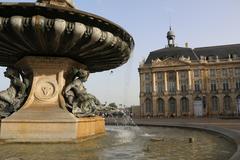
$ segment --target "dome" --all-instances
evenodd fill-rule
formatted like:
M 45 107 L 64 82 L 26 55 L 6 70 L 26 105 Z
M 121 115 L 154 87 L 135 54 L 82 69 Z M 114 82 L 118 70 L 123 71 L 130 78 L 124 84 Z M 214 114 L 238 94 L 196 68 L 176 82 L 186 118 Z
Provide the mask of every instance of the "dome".
M 167 37 L 175 37 L 175 33 L 171 30 L 167 32 Z

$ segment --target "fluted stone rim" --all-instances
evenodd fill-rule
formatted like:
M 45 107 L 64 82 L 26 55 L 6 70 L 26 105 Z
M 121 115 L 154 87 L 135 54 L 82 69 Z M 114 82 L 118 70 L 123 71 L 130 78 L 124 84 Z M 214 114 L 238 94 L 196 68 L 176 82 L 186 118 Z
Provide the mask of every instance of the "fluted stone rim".
M 134 47 L 134 42 L 132 37 L 124 29 L 110 21 L 98 16 L 71 8 L 67 8 L 39 3 L 0 3 L 0 65 L 5 66 L 12 65 L 25 56 L 44 56 L 67 57 L 71 58 L 87 66 L 91 73 L 115 68 L 127 62 Z

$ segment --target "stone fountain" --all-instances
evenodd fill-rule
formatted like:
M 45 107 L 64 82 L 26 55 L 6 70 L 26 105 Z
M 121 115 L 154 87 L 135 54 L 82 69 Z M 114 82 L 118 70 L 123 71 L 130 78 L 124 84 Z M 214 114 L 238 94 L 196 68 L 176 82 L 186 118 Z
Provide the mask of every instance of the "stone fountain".
M 6 90 L 0 92 L 0 98 L 1 132 L 0 139 L 5 141 L 22 142 L 61 142 L 86 139 L 105 133 L 105 126 L 104 119 L 96 115 L 98 112 L 104 110 L 104 106 L 100 103 L 96 97 L 87 92 L 83 84 L 87 79 L 90 73 L 103 71 L 115 68 L 127 62 L 134 47 L 134 42 L 132 38 L 124 29 L 110 21 L 95 15 L 75 9 L 72 0 L 39 0 L 35 3 L 0 3 L 0 65 L 7 67 L 5 76 L 11 80 L 10 87 Z

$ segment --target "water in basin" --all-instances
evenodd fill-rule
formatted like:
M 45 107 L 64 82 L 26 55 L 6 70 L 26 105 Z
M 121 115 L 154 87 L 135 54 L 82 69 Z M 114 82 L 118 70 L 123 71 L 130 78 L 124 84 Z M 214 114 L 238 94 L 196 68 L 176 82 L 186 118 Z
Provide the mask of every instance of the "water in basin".
M 140 127 L 118 126 L 107 126 L 107 134 L 98 138 L 79 143 L 43 144 L 4 144 L 0 145 L 0 160 L 16 158 L 23 160 L 221 160 L 226 160 L 230 158 L 236 150 L 235 146 L 231 142 L 220 135 L 212 134 L 202 131 L 174 128 L 152 127 Z M 189 144 L 189 138 L 192 138 L 193 142 Z

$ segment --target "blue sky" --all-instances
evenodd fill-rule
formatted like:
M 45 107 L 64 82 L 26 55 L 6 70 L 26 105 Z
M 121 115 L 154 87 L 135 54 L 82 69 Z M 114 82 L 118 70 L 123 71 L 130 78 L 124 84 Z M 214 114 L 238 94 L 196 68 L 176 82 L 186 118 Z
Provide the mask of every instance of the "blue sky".
M 86 84 L 88 91 L 98 97 L 102 103 L 107 102 L 115 102 L 118 104 L 123 104 L 128 106 L 139 104 L 139 82 L 138 67 L 141 60 L 147 57 L 150 51 L 165 47 L 166 43 L 166 32 L 168 31 L 170 23 L 176 35 L 176 42 L 178 46 L 184 46 L 185 42 L 188 42 L 190 48 L 219 45 L 240 43 L 240 0 L 75 0 L 75 4 L 76 8 L 102 16 L 118 24 L 128 31 L 133 36 L 136 45 L 131 57 L 127 63 L 117 69 L 113 69 L 113 74 L 109 71 L 92 74 Z M 0 89 L 5 89 L 8 85 L 8 81 L 0 74 Z M 20 0 L 18 2 L 34 2 L 34 0 Z M 9 2 L 16 2 L 16 0 L 6 1 Z M 4 72 L 4 68 L 2 68 L 0 72 Z

